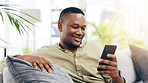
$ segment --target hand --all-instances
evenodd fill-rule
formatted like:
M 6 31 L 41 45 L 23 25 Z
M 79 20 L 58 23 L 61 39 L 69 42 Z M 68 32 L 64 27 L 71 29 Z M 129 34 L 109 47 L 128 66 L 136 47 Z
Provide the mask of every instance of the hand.
M 29 62 L 33 64 L 31 65 L 33 65 L 35 69 L 37 69 L 37 65 L 38 65 L 40 69 L 44 72 L 45 72 L 44 68 L 44 66 L 46 70 L 50 73 L 53 72 L 50 70 L 52 69 L 53 70 L 55 69 L 53 68 L 51 63 L 45 59 L 41 57 L 29 55 L 24 55 L 20 56 L 17 56 L 15 57 Z M 51 68 L 51 69 L 50 69 L 50 68 Z
M 111 54 L 109 54 L 106 56 L 113 59 L 113 61 L 102 59 L 99 60 L 100 63 L 104 63 L 109 65 L 97 65 L 97 68 L 108 69 L 103 71 L 98 71 L 99 74 L 107 74 L 113 79 L 117 79 L 119 76 L 119 70 L 117 66 L 117 63 L 116 56 Z

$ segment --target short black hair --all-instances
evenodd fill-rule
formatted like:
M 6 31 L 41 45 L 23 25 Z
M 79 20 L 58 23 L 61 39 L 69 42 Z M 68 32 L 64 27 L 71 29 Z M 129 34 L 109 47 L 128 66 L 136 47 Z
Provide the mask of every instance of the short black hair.
M 85 16 L 84 12 L 80 9 L 75 7 L 67 7 L 69 8 L 65 8 L 60 14 L 58 22 L 63 22 L 64 18 L 63 18 L 66 14 L 73 13 L 79 13 Z

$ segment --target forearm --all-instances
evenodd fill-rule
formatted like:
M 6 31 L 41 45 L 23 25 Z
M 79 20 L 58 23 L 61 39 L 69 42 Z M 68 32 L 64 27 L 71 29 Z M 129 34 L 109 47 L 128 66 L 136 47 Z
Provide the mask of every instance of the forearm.
M 22 58 L 23 55 L 19 56 L 13 56 L 15 57 L 23 60 L 23 56 Z
M 20 56 L 15 56 L 15 57 L 29 62 L 31 61 L 27 61 L 32 58 L 31 56 L 33 55 L 22 55 Z M 27 57 L 30 56 L 29 58 Z

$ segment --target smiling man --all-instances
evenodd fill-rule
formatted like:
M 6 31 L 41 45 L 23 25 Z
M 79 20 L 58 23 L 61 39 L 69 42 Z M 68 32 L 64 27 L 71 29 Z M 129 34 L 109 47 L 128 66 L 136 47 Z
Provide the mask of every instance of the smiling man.
M 73 8 L 75 10 L 71 11 L 70 7 L 69 9 L 66 9 L 68 10 L 62 12 L 60 16 L 58 26 L 60 33 L 60 45 L 62 48 L 70 50 L 72 53 L 76 54 L 77 49 L 80 45 L 84 36 L 85 36 L 86 23 L 84 14 L 81 10 L 81 12 L 76 14 L 77 13 L 73 13 L 74 11 L 76 11 L 74 12 L 79 11 Z
M 67 51 L 65 52 L 68 56 L 72 56 L 69 58 L 65 59 L 64 63 L 68 63 L 63 65 L 57 64 L 59 65 L 65 69 L 69 73 L 72 78 L 74 82 L 96 82 L 101 83 L 105 82 L 124 83 L 124 79 L 121 77 L 119 77 L 116 58 L 113 54 L 108 57 L 113 58 L 113 62 L 105 60 L 100 60 L 100 62 L 107 63 L 107 64 L 110 63 L 114 64 L 106 67 L 106 64 L 105 67 L 100 65 L 96 67 L 107 68 L 109 70 L 105 71 L 101 71 L 97 72 L 96 68 L 94 65 L 96 65 L 99 63 L 97 61 L 100 55 L 96 50 L 97 49 L 98 51 L 102 49 L 97 48 L 97 47 L 95 44 L 86 42 L 82 42 L 83 37 L 85 36 L 86 22 L 85 15 L 80 9 L 72 7 L 65 9 L 61 12 L 58 25 L 58 28 L 60 32 L 60 42 L 58 47 L 62 50 L 63 50 Z M 65 56 L 59 55 L 61 56 L 59 57 L 67 57 Z M 66 66 L 63 66 L 64 65 Z
M 99 59 L 101 54 L 102 52 L 102 48 L 97 44 L 85 41 L 82 41 L 85 35 L 86 26 L 86 22 L 85 15 L 81 9 L 74 7 L 70 7 L 63 10 L 60 15 L 58 24 L 58 28 L 60 32 L 60 42 L 54 45 L 45 46 L 32 53 L 29 55 L 16 56 L 16 57 L 27 61 L 33 64 L 34 67 L 37 68 L 37 64 L 41 69 L 42 71 L 46 71 L 44 70 L 44 66 L 48 72 L 51 73 L 54 71 L 54 68 L 53 68 L 51 63 L 50 62 L 59 66 L 66 70 L 67 73 L 71 76 L 72 80 L 76 83 L 124 83 L 125 81 L 123 77 L 121 76 L 120 75 L 119 69 L 118 69 L 116 57 L 113 55 L 109 55 L 107 56 L 113 59 L 113 61 L 105 60 L 103 59 Z M 104 63 L 109 65 L 98 65 L 98 58 L 99 60 L 99 62 Z M 100 68 L 107 69 L 103 71 L 97 71 L 97 68 Z

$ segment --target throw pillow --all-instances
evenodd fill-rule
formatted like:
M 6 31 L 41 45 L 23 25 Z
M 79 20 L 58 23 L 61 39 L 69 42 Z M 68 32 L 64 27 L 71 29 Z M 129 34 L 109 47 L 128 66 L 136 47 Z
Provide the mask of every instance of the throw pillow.
M 133 61 L 135 69 L 137 73 L 143 81 L 145 83 L 147 83 L 148 81 L 148 71 L 147 73 L 148 69 L 148 51 L 141 48 L 137 47 L 133 45 L 130 45 L 130 49 L 131 51 L 132 57 L 131 57 Z
M 35 69 L 32 65 L 32 64 L 28 62 L 14 57 L 9 57 L 8 55 L 7 59 L 7 63 L 8 69 L 12 77 L 14 82 L 17 83 L 73 83 L 72 79 L 71 78 L 62 68 L 58 66 L 53 64 L 53 66 L 55 70 L 54 71 L 53 70 L 51 74 L 46 71 L 47 72 L 43 72 L 39 69 L 41 68 Z
M 127 83 L 135 83 L 133 82 L 137 81 L 136 72 L 134 68 L 133 62 L 131 58 L 131 53 L 129 48 L 119 51 L 116 51 L 115 56 L 116 54 L 117 58 L 118 67 L 122 74 L 122 76 L 126 78 Z

